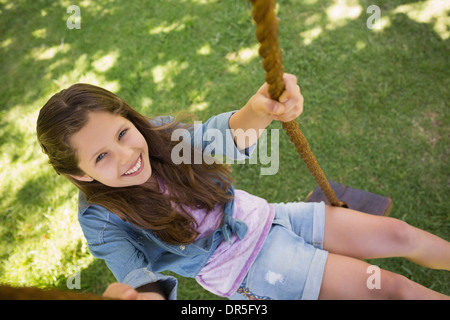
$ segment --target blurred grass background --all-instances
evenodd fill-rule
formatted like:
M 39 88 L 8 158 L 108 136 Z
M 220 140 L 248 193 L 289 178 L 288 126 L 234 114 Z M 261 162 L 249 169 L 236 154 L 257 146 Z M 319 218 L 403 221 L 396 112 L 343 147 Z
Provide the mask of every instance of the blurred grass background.
M 39 109 L 51 95 L 76 82 L 87 82 L 105 87 L 122 97 L 139 111 L 147 115 L 172 114 L 181 111 L 191 111 L 203 122 L 214 114 L 241 108 L 265 80 L 251 18 L 251 4 L 244 0 L 174 0 L 130 1 L 108 0 L 0 0 L 0 252 L 0 282 L 19 286 L 54 287 L 66 289 L 66 280 L 80 269 L 81 291 L 100 293 L 115 279 L 104 263 L 91 257 L 83 238 L 76 216 L 77 192 L 71 184 L 55 174 L 40 150 L 35 137 L 35 123 Z M 450 95 L 449 36 L 449 2 L 437 0 L 420 1 L 406 0 L 376 1 L 356 0 L 278 0 L 277 11 L 280 21 L 280 39 L 286 72 L 297 75 L 305 100 L 305 109 L 299 123 L 328 179 L 361 189 L 391 197 L 394 202 L 393 216 L 449 240 L 449 107 Z M 303 201 L 316 185 L 284 133 L 280 132 L 278 174 L 269 176 L 260 176 L 261 165 L 233 165 L 236 186 L 274 202 Z M 380 267 L 399 273 L 432 289 L 449 294 L 449 272 L 425 269 L 400 258 L 370 261 Z M 190 279 L 180 279 L 179 299 L 216 299 Z M 81 14 L 81 29 L 67 29 L 66 22 L 73 14 L 66 9 L 71 5 L 79 5 Z M 380 8 L 381 18 L 373 30 L 365 24 L 372 14 L 365 11 L 373 3 Z M 281 129 L 280 123 L 273 123 L 269 129 Z

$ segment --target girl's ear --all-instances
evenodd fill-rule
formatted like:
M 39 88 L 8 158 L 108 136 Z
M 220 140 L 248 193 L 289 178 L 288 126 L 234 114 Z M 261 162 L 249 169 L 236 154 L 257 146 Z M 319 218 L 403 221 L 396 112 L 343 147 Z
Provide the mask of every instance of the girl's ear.
M 79 176 L 73 175 L 69 175 L 73 178 L 80 181 L 88 182 L 92 182 L 94 179 L 87 175 Z

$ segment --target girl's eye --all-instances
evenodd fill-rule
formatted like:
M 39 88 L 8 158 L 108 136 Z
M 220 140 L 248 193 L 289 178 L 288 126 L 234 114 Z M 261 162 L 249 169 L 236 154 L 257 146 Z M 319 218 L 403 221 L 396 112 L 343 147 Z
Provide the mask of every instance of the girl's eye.
M 96 161 L 97 162 L 99 162 L 105 155 L 105 153 L 100 154 L 97 158 Z
M 120 140 L 125 134 L 127 130 L 126 128 L 125 130 L 121 131 L 118 137 L 119 139 Z

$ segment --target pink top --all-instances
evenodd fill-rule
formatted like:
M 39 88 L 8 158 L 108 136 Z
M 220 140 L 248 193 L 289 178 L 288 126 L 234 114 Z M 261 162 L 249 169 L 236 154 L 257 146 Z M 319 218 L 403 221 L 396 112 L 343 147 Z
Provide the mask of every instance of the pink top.
M 228 297 L 236 291 L 242 282 L 252 264 L 256 258 L 262 246 L 271 227 L 274 215 L 274 210 L 273 206 L 263 199 L 241 190 L 235 190 L 234 208 L 233 219 L 244 221 L 248 227 L 247 235 L 241 241 L 235 233 L 231 238 L 231 245 L 224 238 L 206 264 L 199 273 L 196 278 L 197 282 L 207 290 L 220 296 Z M 208 236 L 218 228 L 223 217 L 223 213 L 219 207 L 205 215 L 201 210 L 190 211 L 191 215 L 195 218 L 198 224 L 199 238 Z
M 257 256 L 270 230 L 273 220 L 275 212 L 273 205 L 268 203 L 265 199 L 255 196 L 241 190 L 235 190 L 234 207 L 233 219 L 240 220 L 246 223 L 248 230 L 244 238 L 241 241 L 236 234 L 233 234 L 229 244 L 224 238 L 220 243 L 206 264 L 195 278 L 199 284 L 207 290 L 219 296 L 228 297 L 232 295 L 239 287 Z M 206 209 L 191 210 L 185 208 L 188 213 L 195 219 L 197 223 L 198 239 L 206 237 L 213 233 L 221 224 L 224 214 L 221 206 L 217 206 L 207 214 Z M 164 186 L 164 182 L 158 178 L 159 185 L 163 193 L 167 192 Z

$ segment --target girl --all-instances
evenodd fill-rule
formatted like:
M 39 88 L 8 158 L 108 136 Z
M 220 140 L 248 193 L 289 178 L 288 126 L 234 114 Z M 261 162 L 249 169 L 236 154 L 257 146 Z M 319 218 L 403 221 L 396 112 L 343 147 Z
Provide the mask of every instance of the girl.
M 268 85 L 264 84 L 245 106 L 236 112 L 220 114 L 195 127 L 184 127 L 169 117 L 145 118 L 114 94 L 101 88 L 85 84 L 76 84 L 54 95 L 41 110 L 37 122 L 38 141 L 57 173 L 63 175 L 79 188 L 79 221 L 92 254 L 105 261 L 119 282 L 109 287 L 105 294 L 114 298 L 176 299 L 177 278 L 160 273 L 165 270 L 170 270 L 182 276 L 193 277 L 207 290 L 230 299 L 398 299 L 449 298 L 384 269 L 379 274 L 380 285 L 373 289 L 367 285 L 369 265 L 360 259 L 401 256 L 430 268 L 450 270 L 450 246 L 449 242 L 393 218 L 372 216 L 347 209 L 326 206 L 322 203 L 301 203 L 273 204 L 240 190 L 234 190 L 227 167 L 214 161 L 194 162 L 195 150 L 211 150 L 234 159 L 249 158 L 261 131 L 274 120 L 289 121 L 297 118 L 303 111 L 303 98 L 294 75 L 284 75 L 286 89 L 277 103 L 269 98 Z M 188 131 L 190 138 L 190 161 L 174 161 L 174 147 L 180 142 L 172 140 L 172 134 L 181 127 Z M 223 140 L 207 138 L 209 130 L 219 131 Z

